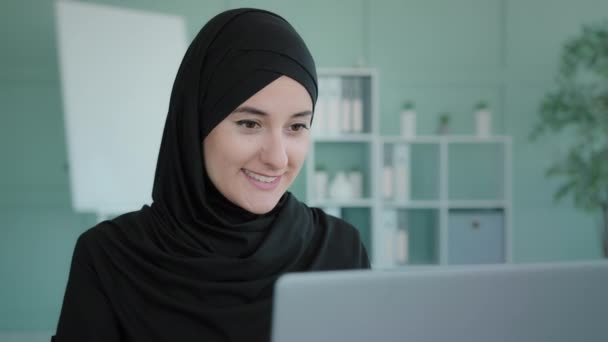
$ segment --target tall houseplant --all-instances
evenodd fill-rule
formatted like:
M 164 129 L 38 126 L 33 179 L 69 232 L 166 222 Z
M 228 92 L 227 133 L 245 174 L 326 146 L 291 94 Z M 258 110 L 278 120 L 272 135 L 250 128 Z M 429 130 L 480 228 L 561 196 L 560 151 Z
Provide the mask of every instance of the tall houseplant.
M 602 213 L 602 238 L 604 254 L 608 258 L 608 21 L 604 21 L 584 26 L 580 35 L 566 42 L 563 48 L 557 80 L 556 88 L 544 96 L 540 106 L 539 120 L 529 137 L 533 140 L 544 134 L 551 133 L 558 133 L 563 131 L 574 132 L 574 138 L 566 157 L 555 162 L 545 173 L 550 177 L 558 177 L 564 181 L 553 195 L 556 202 L 568 195 L 572 196 L 577 207 Z

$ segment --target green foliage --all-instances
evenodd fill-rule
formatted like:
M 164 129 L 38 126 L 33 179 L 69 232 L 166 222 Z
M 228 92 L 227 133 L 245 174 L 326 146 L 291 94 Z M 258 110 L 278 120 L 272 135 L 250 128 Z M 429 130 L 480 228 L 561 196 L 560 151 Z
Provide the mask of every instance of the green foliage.
M 487 102 L 485 101 L 479 101 L 474 107 L 475 110 L 485 110 L 489 108 L 489 106 Z
M 403 104 L 402 109 L 405 110 L 413 110 L 415 107 L 415 103 L 412 101 L 405 101 Z
M 442 112 L 440 113 L 439 114 L 439 121 L 441 125 L 445 125 L 449 124 L 450 120 L 450 113 L 448 112 Z
M 564 181 L 553 196 L 557 202 L 567 195 L 572 195 L 576 206 L 591 210 L 608 209 L 608 20 L 591 25 L 584 26 L 580 35 L 566 42 L 562 52 L 556 88 L 544 96 L 539 109 L 539 121 L 533 129 L 530 137 L 533 141 L 543 134 L 559 133 L 566 130 L 575 134 L 574 142 L 565 158 L 554 163 L 546 172 L 548 177 L 558 177 Z

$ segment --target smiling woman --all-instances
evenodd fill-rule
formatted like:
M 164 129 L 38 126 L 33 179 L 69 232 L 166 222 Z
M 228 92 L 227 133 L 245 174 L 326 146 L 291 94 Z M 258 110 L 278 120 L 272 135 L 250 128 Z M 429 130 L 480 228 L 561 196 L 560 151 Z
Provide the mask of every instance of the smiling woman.
M 298 201 L 287 189 L 300 171 L 308 150 L 314 105 L 317 98 L 317 79 L 314 62 L 304 42 L 289 23 L 276 14 L 257 9 L 236 9 L 219 14 L 203 27 L 186 52 L 175 80 L 158 159 L 152 193 L 153 203 L 109 221 L 104 221 L 81 235 L 75 248 L 55 341 L 269 341 L 273 286 L 280 275 L 292 272 L 369 268 L 369 260 L 356 229 L 348 223 Z
M 309 130 L 312 113 L 312 101 L 306 89 L 296 81 L 286 76 L 281 76 L 247 100 L 214 128 L 204 141 L 205 168 L 211 181 L 228 200 L 246 210 L 258 214 L 264 214 L 273 209 L 299 172 L 304 162 L 310 139 Z

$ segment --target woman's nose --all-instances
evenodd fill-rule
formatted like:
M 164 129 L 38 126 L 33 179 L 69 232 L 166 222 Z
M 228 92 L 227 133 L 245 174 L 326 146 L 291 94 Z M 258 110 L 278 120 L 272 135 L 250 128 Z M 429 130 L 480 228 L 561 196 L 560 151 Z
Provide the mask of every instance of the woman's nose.
M 280 133 L 275 133 L 273 132 L 264 140 L 260 155 L 261 161 L 268 166 L 271 170 L 282 170 L 286 168 L 288 162 L 288 158 L 285 141 L 284 142 L 285 137 Z

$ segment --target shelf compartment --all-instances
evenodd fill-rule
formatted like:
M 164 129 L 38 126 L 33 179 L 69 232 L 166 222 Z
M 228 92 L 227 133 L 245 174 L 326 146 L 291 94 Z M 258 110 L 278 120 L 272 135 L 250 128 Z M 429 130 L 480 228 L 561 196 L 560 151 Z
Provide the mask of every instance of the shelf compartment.
M 442 204 L 438 201 L 428 201 L 420 200 L 402 201 L 398 201 L 384 201 L 383 206 L 387 208 L 402 209 L 439 209 Z
M 504 184 L 505 174 L 505 145 L 501 143 L 490 143 L 486 144 L 468 143 L 448 144 L 448 152 L 449 156 L 447 168 L 448 170 L 448 200 L 455 200 L 464 199 L 469 200 L 502 200 L 505 196 Z
M 356 199 L 348 200 L 350 199 L 339 200 L 341 199 L 313 200 L 309 201 L 309 206 L 322 207 L 329 207 L 352 208 L 358 208 L 371 207 L 373 204 L 373 200 L 369 198 L 364 198 L 362 199 Z
M 409 201 L 437 201 L 439 198 L 439 178 L 440 166 L 439 145 L 430 143 L 415 143 L 411 144 L 399 143 L 382 143 L 382 190 L 381 197 L 386 201 L 406 202 Z
M 372 172 L 371 153 L 372 148 L 371 144 L 362 142 L 315 142 L 314 147 L 315 165 L 313 165 L 313 172 L 321 168 L 325 170 L 328 176 L 326 197 L 322 198 L 317 198 L 313 191 L 310 198 L 311 202 L 332 201 L 350 203 L 360 203 L 360 200 L 372 198 L 371 179 Z M 361 197 L 337 198 L 332 198 L 330 189 L 332 183 L 339 172 L 348 172 L 353 169 L 360 171 L 362 180 L 361 189 Z M 310 179 L 314 182 L 314 172 Z M 311 189 L 315 189 L 316 184 L 313 183 Z
M 341 213 L 342 218 L 346 221 L 353 225 L 359 232 L 363 243 L 367 251 L 369 256 L 373 255 L 372 236 L 372 212 L 370 208 L 342 208 Z
M 379 268 L 389 268 L 407 265 L 428 265 L 437 264 L 439 259 L 438 247 L 439 245 L 439 210 L 435 209 L 384 209 L 382 212 L 380 230 L 379 234 L 375 236 L 378 240 L 374 246 L 381 249 L 375 254 L 378 258 L 377 263 Z

